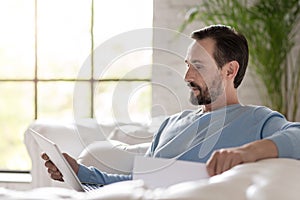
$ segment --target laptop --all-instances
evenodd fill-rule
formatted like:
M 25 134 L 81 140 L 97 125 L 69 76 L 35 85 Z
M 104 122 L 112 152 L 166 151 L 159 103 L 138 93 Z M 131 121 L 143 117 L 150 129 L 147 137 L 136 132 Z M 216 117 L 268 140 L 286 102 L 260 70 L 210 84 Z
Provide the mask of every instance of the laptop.
M 84 192 L 94 190 L 99 188 L 103 186 L 104 185 L 96 184 L 89 184 L 81 183 L 77 176 L 67 161 L 64 157 L 58 146 L 53 142 L 40 134 L 34 130 L 30 128 L 29 132 L 33 137 L 38 144 L 41 149 L 48 155 L 50 159 L 57 167 L 63 176 L 63 179 L 65 183 L 75 190 L 80 192 Z

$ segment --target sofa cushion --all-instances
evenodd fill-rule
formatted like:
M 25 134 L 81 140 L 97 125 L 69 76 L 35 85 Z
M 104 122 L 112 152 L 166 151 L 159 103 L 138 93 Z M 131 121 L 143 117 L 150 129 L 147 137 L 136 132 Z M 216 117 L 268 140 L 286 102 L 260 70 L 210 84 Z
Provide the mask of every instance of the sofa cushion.
M 121 142 L 113 140 L 107 141 L 98 141 L 94 142 L 87 146 L 79 156 L 77 160 L 80 163 L 87 166 L 93 166 L 103 171 L 110 173 L 118 173 L 127 174 L 131 172 L 133 168 L 133 161 L 135 155 L 144 155 L 146 151 L 150 145 L 150 143 L 145 143 L 133 145 L 129 145 Z
M 138 124 L 134 123 L 128 124 L 116 124 L 116 126 L 113 131 L 112 131 L 108 137 L 108 139 L 113 140 L 117 140 L 131 145 L 134 144 L 147 143 L 152 141 L 153 136 L 158 130 L 160 126 L 165 118 L 164 116 L 153 117 L 151 124 L 143 125 L 145 124 Z

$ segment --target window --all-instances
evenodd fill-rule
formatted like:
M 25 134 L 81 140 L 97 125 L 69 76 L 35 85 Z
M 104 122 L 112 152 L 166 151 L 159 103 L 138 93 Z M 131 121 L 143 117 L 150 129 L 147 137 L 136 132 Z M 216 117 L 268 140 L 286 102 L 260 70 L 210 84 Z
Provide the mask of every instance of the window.
M 148 122 L 151 105 L 151 59 L 152 51 L 145 49 L 128 52 L 111 61 L 105 69 L 100 77 L 95 73 L 102 64 L 93 52 L 106 41 L 125 32 L 139 28 L 148 28 L 152 26 L 152 0 L 132 0 L 128 1 L 118 0 L 101 1 L 100 0 L 10 0 L 0 2 L 0 23 L 1 27 L 0 46 L 0 89 L 1 93 L 0 104 L 0 138 L 0 170 L 19 170 L 23 171 L 30 170 L 31 163 L 23 142 L 23 134 L 30 123 L 37 119 L 73 120 L 74 85 L 78 84 L 82 90 L 80 97 L 81 108 L 80 117 L 96 117 L 99 123 L 109 123 L 115 120 L 129 120 L 139 122 Z M 126 100 L 126 108 L 122 103 L 112 100 L 122 92 L 130 97 Z M 124 44 L 120 42 L 113 47 L 116 55 L 122 50 Z M 149 35 L 149 47 L 153 39 Z M 86 73 L 78 73 L 85 67 Z

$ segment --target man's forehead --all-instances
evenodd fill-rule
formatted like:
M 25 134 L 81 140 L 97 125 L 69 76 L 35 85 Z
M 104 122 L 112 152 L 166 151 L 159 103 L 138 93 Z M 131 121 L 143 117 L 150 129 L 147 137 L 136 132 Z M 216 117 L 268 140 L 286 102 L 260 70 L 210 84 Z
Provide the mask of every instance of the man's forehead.
M 215 66 L 217 69 L 217 66 L 214 58 L 213 57 L 213 51 L 214 45 L 215 45 L 213 40 L 209 39 L 206 39 L 202 40 L 196 40 L 191 43 L 188 48 L 187 53 L 185 60 L 185 62 L 193 64 L 198 64 L 205 66 Z M 210 51 L 211 53 L 208 52 Z
M 201 46 L 196 40 L 193 40 L 189 46 L 188 47 L 188 52 L 193 50 L 195 47 L 196 46 L 200 45 Z
M 195 40 L 189 45 L 189 46 L 187 50 L 186 59 L 187 61 L 198 60 L 199 60 L 199 61 L 204 59 L 205 60 L 204 58 L 209 56 L 210 57 L 209 53 L 208 53 L 204 47 L 204 46 L 201 45 L 201 43 Z

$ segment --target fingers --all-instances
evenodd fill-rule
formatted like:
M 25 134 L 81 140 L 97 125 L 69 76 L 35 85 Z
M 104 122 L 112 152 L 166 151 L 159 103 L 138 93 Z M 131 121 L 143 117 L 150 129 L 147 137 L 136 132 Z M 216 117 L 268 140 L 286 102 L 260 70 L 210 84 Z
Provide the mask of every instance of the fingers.
M 47 161 L 48 159 L 49 161 L 49 158 L 47 154 L 43 152 L 41 155 L 41 158 Z
M 216 159 L 214 154 L 215 154 L 214 152 L 208 161 L 207 161 L 206 165 L 207 171 L 209 175 L 209 176 L 213 176 L 216 175 L 216 169 L 217 163 L 217 159 Z
M 49 160 L 45 162 L 45 166 L 49 169 L 53 171 L 58 171 L 57 167 L 53 164 L 51 160 Z
M 41 156 L 42 159 L 46 161 L 45 164 L 44 164 L 47 169 L 48 172 L 51 178 L 55 180 L 62 181 L 63 181 L 63 177 L 59 170 L 58 169 L 53 163 L 50 159 L 48 155 L 46 153 L 42 153 Z
M 216 156 L 214 156 L 218 159 L 216 159 L 215 174 L 221 174 L 223 171 L 223 166 L 225 165 L 223 164 L 227 162 L 225 156 L 222 156 L 222 152 L 216 152 Z
M 46 153 L 42 153 L 41 156 L 42 159 L 45 160 L 45 165 L 48 170 L 48 172 L 52 179 L 56 180 L 63 181 L 63 177 L 61 173 L 55 165 L 50 159 L 48 155 Z M 66 153 L 63 153 L 63 155 L 72 168 L 77 175 L 79 170 L 79 165 L 75 159 L 70 156 Z
M 211 156 L 209 160 L 208 160 L 206 164 L 207 166 L 207 171 L 210 176 L 212 176 L 220 174 L 226 171 L 239 164 L 243 163 L 243 160 L 239 152 L 238 151 L 222 149 L 222 150 L 215 151 Z
M 63 181 L 63 177 L 61 173 L 58 169 L 52 162 L 53 161 L 49 160 L 45 162 L 45 165 L 48 170 L 47 170 L 51 178 L 55 180 Z
M 63 181 L 63 177 L 61 173 L 58 171 L 53 171 L 49 169 L 48 168 L 48 172 L 51 178 L 55 180 L 62 181 Z
M 75 159 L 66 153 L 63 153 L 63 155 L 67 161 L 68 162 L 75 173 L 76 174 L 78 174 L 79 169 L 79 165 Z
M 236 165 L 237 164 L 233 165 L 234 163 L 232 159 L 230 159 L 226 160 L 223 164 L 223 166 L 219 173 L 219 174 L 224 172 L 230 169 Z

